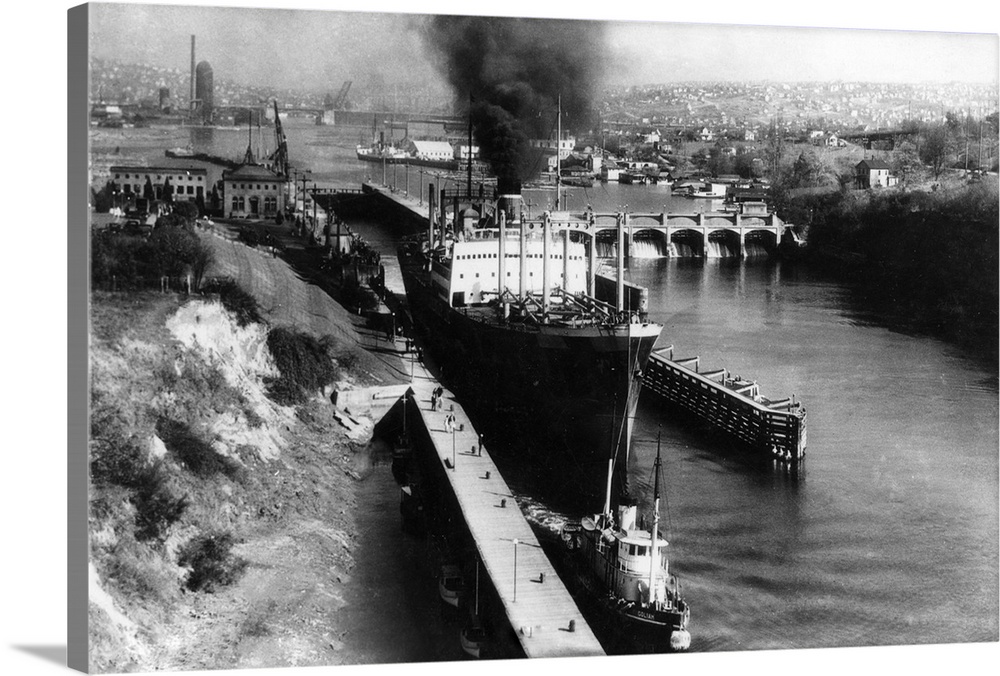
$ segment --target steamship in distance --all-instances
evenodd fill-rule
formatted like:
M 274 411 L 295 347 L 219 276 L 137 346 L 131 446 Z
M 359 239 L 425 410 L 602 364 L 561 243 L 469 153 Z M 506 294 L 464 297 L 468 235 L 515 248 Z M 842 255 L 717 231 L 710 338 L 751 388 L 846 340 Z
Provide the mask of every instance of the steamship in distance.
M 520 447 L 520 435 L 530 435 L 534 447 L 546 450 L 533 456 L 555 470 L 552 462 L 600 452 L 611 438 L 627 450 L 642 378 L 636 376 L 644 367 L 663 326 L 647 321 L 644 310 L 624 308 L 624 302 L 601 300 L 594 295 L 593 275 L 588 279 L 588 256 L 584 238 L 569 233 L 586 231 L 587 219 L 564 212 L 546 213 L 536 220 L 523 219 L 521 194 L 500 194 L 496 203 L 478 204 L 483 214 L 469 206 L 455 219 L 457 233 L 431 227 L 427 241 L 405 241 L 400 250 L 401 268 L 413 318 L 425 332 L 425 343 L 442 368 L 442 378 L 462 399 L 464 407 L 478 417 L 477 428 L 512 442 L 510 448 Z M 616 407 L 620 417 L 624 407 L 628 424 L 615 426 L 611 420 Z

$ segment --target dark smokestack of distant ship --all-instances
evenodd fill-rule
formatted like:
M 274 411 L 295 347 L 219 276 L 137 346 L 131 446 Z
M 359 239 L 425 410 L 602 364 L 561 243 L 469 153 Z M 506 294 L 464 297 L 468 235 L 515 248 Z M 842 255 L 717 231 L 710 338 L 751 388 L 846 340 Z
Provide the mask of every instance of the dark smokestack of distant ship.
M 191 35 L 191 53 L 190 76 L 190 87 L 189 110 L 193 110 L 196 96 L 195 88 L 196 86 L 196 72 L 195 49 L 195 35 Z
M 556 133 L 557 99 L 562 96 L 563 125 L 582 131 L 590 126 L 602 67 L 601 58 L 605 27 L 599 22 L 590 21 L 460 16 L 434 16 L 426 23 L 425 42 L 437 58 L 439 67 L 455 89 L 456 101 L 468 101 L 471 95 L 470 113 L 481 157 L 490 164 L 498 179 L 499 193 L 520 193 L 520 184 L 540 169 L 541 154 L 529 144 L 531 139 L 548 138 Z

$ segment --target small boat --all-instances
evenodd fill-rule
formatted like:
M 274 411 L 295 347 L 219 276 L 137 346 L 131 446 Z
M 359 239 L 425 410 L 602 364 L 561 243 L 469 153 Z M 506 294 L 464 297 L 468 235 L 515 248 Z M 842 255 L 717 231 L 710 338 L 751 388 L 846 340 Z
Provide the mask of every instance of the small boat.
M 694 198 L 707 199 L 724 199 L 726 196 L 726 184 L 718 183 L 710 183 L 692 192 L 687 196 Z
M 565 176 L 561 177 L 560 181 L 562 185 L 573 187 L 593 187 L 593 177 L 579 175 L 577 176 L 570 176 Z
M 652 528 L 648 531 L 636 523 L 636 507 L 633 503 L 620 505 L 616 514 L 611 513 L 611 478 L 615 464 L 613 454 L 609 464 L 607 496 L 603 512 L 570 525 L 563 532 L 563 539 L 587 569 L 586 573 L 606 595 L 605 612 L 611 613 L 615 624 L 637 649 L 650 652 L 683 651 L 689 649 L 691 638 L 687 628 L 690 617 L 690 609 L 682 597 L 676 576 L 669 572 L 665 549 L 669 543 L 659 535 L 660 480 L 661 458 L 658 438 L 655 468 Z
M 488 639 L 488 632 L 480 621 L 479 614 L 479 562 L 477 556 L 476 569 L 475 604 L 469 621 L 462 630 L 460 634 L 460 641 L 463 651 L 475 658 L 481 658 L 484 647 Z
M 472 657 L 478 658 L 482 657 L 482 649 L 486 642 L 487 636 L 485 628 L 476 620 L 473 620 L 461 630 L 460 636 L 461 646 L 464 652 Z
M 459 604 L 459 600 L 464 589 L 464 578 L 459 567 L 455 565 L 448 564 L 442 567 L 438 585 L 441 598 L 447 604 L 457 608 Z
M 168 157 L 179 158 L 188 158 L 192 157 L 196 154 L 192 147 L 189 145 L 185 147 L 178 147 L 166 150 L 164 154 Z
M 376 144 L 371 146 L 366 146 L 358 145 L 356 148 L 356 155 L 359 160 L 373 162 L 402 163 L 406 161 L 409 157 L 408 153 L 391 145 L 386 145 Z

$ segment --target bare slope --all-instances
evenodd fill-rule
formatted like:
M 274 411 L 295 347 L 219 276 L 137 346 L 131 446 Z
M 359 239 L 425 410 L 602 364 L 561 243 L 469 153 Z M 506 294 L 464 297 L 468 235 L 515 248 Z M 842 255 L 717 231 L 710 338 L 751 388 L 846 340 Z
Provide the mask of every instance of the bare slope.
M 366 517 L 356 509 L 356 482 L 367 463 L 362 450 L 333 419 L 330 399 L 319 393 L 297 408 L 279 406 L 266 397 L 266 380 L 274 372 L 261 325 L 240 328 L 215 300 L 169 294 L 94 294 L 92 298 L 92 394 L 91 457 L 104 459 L 99 472 L 92 471 L 90 523 L 92 670 L 107 672 L 339 664 L 364 661 L 347 647 L 352 633 L 378 630 L 344 621 L 345 594 L 354 564 L 352 550 Z M 341 383 L 387 384 L 403 377 L 394 357 L 364 350 L 371 339 L 355 317 L 302 281 L 280 260 L 221 239 L 210 238 L 217 253 L 217 274 L 229 274 L 256 295 L 269 322 L 290 324 L 318 335 L 334 335 Z M 195 564 L 179 565 L 184 551 L 198 541 L 218 544 L 219 583 L 196 592 L 186 587 Z M 185 504 L 175 522 L 166 516 L 170 505 Z M 162 528 L 139 528 L 150 520 Z

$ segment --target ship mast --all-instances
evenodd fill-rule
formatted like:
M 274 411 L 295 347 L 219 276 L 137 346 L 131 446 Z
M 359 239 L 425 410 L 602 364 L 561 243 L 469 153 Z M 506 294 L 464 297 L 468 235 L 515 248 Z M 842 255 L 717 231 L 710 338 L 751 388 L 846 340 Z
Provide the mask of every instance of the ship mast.
M 472 149 L 473 137 L 472 114 L 472 106 L 474 99 L 470 91 L 468 130 L 468 147 L 467 170 L 467 199 L 471 201 L 472 199 Z
M 658 431 L 657 444 L 657 453 L 654 468 L 654 498 L 653 521 L 651 533 L 651 550 L 649 586 L 649 597 L 648 601 L 649 605 L 653 605 L 655 597 L 655 585 L 656 570 L 658 562 L 658 536 L 659 514 L 659 487 L 661 462 L 660 453 L 660 434 Z
M 561 94 L 557 98 L 557 134 L 556 157 L 556 174 L 555 179 L 556 193 L 555 210 L 560 210 L 561 206 L 560 182 L 561 164 Z
M 611 512 L 611 503 L 612 483 L 616 458 L 615 447 L 615 436 L 614 432 L 615 424 L 615 418 L 617 406 L 617 395 L 616 393 L 611 415 L 612 421 L 609 427 L 610 438 L 606 493 L 606 497 L 602 514 L 609 519 Z

